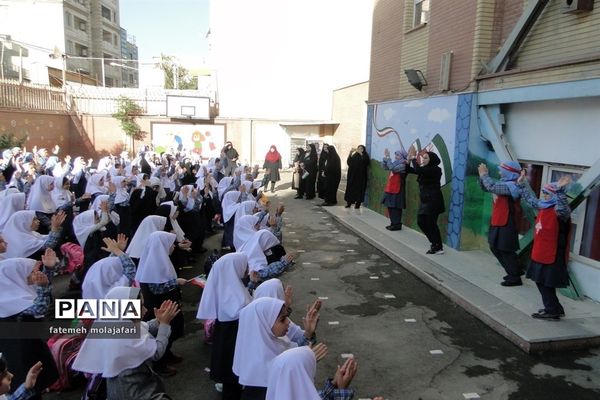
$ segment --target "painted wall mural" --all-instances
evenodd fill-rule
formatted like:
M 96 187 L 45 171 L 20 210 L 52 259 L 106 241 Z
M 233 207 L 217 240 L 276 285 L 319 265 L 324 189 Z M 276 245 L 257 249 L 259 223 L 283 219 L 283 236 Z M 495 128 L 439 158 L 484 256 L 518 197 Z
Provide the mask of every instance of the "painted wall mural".
M 369 153 L 372 159 L 368 192 L 368 207 L 385 215 L 388 211 L 380 204 L 387 176 L 380 163 L 386 148 L 392 152 L 401 149 L 408 151 L 410 147 L 434 152 L 441 158 L 442 179 L 441 183 L 447 211 L 440 216 L 439 223 L 443 238 L 448 233 L 449 223 L 449 214 L 451 210 L 454 221 L 450 224 L 450 233 L 447 242 L 454 247 L 458 247 L 460 230 L 455 227 L 460 225 L 462 212 L 452 209 L 457 207 L 462 208 L 462 201 L 451 203 L 453 186 L 459 191 L 460 197 L 465 186 L 453 184 L 455 159 L 458 155 L 460 162 L 460 169 L 464 180 L 464 164 L 466 160 L 466 146 L 468 139 L 471 96 L 449 96 L 406 101 L 383 103 L 370 106 L 368 112 L 367 144 Z M 418 230 L 416 219 L 419 202 L 418 186 L 415 175 L 410 174 L 407 180 L 407 201 L 408 205 L 403 218 L 405 224 Z M 458 114 L 459 98 L 463 113 Z
M 152 126 L 152 143 L 155 147 L 156 151 L 162 152 L 163 151 L 172 152 L 180 150 L 190 150 L 202 157 L 203 159 L 207 159 L 220 156 L 220 151 L 224 145 L 225 131 L 225 125 L 176 124 L 166 123 L 154 123 Z

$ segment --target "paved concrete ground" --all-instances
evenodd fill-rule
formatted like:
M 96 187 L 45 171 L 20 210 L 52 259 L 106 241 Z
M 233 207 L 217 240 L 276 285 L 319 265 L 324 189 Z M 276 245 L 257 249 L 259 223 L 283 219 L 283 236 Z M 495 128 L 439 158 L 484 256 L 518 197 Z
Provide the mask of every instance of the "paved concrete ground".
M 547 400 L 570 399 L 583 400 L 600 398 L 600 350 L 591 350 L 529 355 L 395 262 L 390 258 L 338 222 L 314 201 L 295 200 L 287 183 L 273 197 L 274 202 L 283 201 L 286 205 L 286 225 L 283 233 L 286 250 L 304 251 L 294 269 L 284 274 L 280 279 L 294 287 L 294 312 L 291 319 L 301 324 L 302 309 L 317 297 L 325 297 L 317 335 L 329 348 L 329 355 L 318 364 L 317 387 L 342 361 L 342 354 L 352 353 L 359 363 L 359 371 L 352 386 L 358 390 L 355 399 L 366 399 L 379 394 L 387 399 L 442 400 L 469 398 Z M 184 287 L 184 308 L 187 336 L 174 344 L 174 351 L 186 357 L 176 376 L 166 379 L 167 392 L 175 399 L 219 399 L 205 369 L 209 364 L 210 347 L 203 343 L 202 324 L 194 319 L 201 290 L 195 287 Z M 47 398 L 71 400 L 80 398 L 80 389 Z M 186 270 L 184 277 L 192 277 L 201 271 L 200 259 L 198 265 Z M 218 246 L 220 234 L 209 239 L 207 247 Z

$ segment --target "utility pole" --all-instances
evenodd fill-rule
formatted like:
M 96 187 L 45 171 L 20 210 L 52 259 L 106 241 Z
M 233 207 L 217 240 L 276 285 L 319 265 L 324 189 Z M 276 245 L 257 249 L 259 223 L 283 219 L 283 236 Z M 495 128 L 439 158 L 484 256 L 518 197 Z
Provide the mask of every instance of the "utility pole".
M 101 60 L 101 64 L 102 80 L 102 86 L 105 87 L 106 87 L 105 82 L 105 68 L 104 59 L 102 56 Z

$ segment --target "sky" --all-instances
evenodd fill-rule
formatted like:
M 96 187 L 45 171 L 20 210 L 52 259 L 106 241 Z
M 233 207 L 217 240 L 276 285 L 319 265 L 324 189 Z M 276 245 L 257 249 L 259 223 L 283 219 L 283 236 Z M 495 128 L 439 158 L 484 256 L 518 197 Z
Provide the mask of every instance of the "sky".
M 208 53 L 208 42 L 205 37 L 209 27 L 209 0 L 120 0 L 120 24 L 131 35 L 135 36 L 140 62 L 151 62 L 153 56 L 158 56 L 162 53 L 166 55 L 176 55 L 185 68 L 201 66 Z

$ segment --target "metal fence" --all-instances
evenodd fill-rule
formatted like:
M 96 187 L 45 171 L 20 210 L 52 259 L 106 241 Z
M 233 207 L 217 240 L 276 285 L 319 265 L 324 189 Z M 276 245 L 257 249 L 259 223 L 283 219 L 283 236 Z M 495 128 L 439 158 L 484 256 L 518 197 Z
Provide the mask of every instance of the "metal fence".
M 24 110 L 55 111 L 65 112 L 67 109 L 64 92 L 61 89 L 48 86 L 31 84 L 10 80 L 0 80 L 0 108 Z

